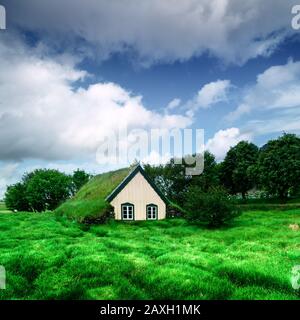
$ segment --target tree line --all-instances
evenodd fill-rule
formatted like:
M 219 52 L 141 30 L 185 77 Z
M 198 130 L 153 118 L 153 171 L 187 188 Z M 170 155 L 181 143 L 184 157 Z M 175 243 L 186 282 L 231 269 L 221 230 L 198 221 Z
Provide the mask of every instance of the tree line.
M 277 139 L 268 141 L 261 149 L 251 142 L 242 141 L 230 149 L 222 162 L 217 163 L 213 154 L 207 151 L 204 154 L 204 170 L 202 174 L 197 176 L 186 176 L 184 158 L 182 165 L 178 165 L 173 158 L 168 164 L 155 166 L 145 164 L 145 170 L 172 203 L 176 203 L 194 214 L 206 211 L 202 208 L 207 205 L 207 216 L 215 216 L 214 212 L 219 211 L 219 218 L 225 220 L 230 217 L 229 211 L 235 214 L 233 209 L 229 207 L 225 200 L 230 196 L 240 195 L 245 200 L 250 190 L 256 189 L 262 191 L 270 197 L 279 198 L 283 203 L 290 197 L 300 194 L 300 138 L 293 134 L 284 134 Z M 11 210 L 24 211 L 39 211 L 54 210 L 63 202 L 71 197 L 92 177 L 82 170 L 77 170 L 70 176 L 56 170 L 48 169 L 38 169 L 30 173 L 25 174 L 20 182 L 8 187 L 4 199 L 7 207 Z
M 7 187 L 4 200 L 7 208 L 13 211 L 30 211 L 42 212 L 48 210 L 54 210 L 63 202 L 74 195 L 91 177 L 89 174 L 82 170 L 75 170 L 72 175 L 68 175 L 57 170 L 51 169 L 37 169 L 32 172 L 24 174 L 21 181 L 13 185 Z
M 187 200 L 190 193 L 197 194 L 211 192 L 212 189 L 224 189 L 228 194 L 233 196 L 240 195 L 245 200 L 250 190 L 256 189 L 264 192 L 268 197 L 277 198 L 284 202 L 290 197 L 298 195 L 300 190 L 300 139 L 297 135 L 291 134 L 284 134 L 276 139 L 268 141 L 265 145 L 260 148 L 248 141 L 242 141 L 228 151 L 224 160 L 217 164 L 214 155 L 207 151 L 204 154 L 204 170 L 202 174 L 198 176 L 186 176 L 184 160 L 182 165 L 175 164 L 174 158 L 168 164 L 156 166 L 146 165 L 145 169 L 148 174 L 159 186 L 169 199 L 182 206 L 187 205 Z
M 219 227 L 230 224 L 241 212 L 234 199 L 238 196 L 245 201 L 250 190 L 258 190 L 268 197 L 277 198 L 282 202 L 286 202 L 289 197 L 300 195 L 300 138 L 293 134 L 285 134 L 277 139 L 268 141 L 261 149 L 249 141 L 242 141 L 228 151 L 223 161 L 219 163 L 216 162 L 214 155 L 207 151 L 204 154 L 204 170 L 202 174 L 197 176 L 185 176 L 185 169 L 186 165 L 182 158 L 182 165 L 178 165 L 178 161 L 172 159 L 168 164 L 156 166 L 146 165 L 145 169 L 148 174 L 162 190 L 175 207 L 179 208 L 185 218 L 191 222 L 210 227 Z

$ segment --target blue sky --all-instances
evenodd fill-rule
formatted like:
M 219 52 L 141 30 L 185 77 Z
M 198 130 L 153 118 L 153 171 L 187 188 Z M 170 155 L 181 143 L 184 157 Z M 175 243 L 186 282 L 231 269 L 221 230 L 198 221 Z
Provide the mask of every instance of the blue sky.
M 291 28 L 291 9 L 295 1 L 268 0 L 264 1 L 254 0 L 244 2 L 236 0 L 183 0 L 179 3 L 173 0 L 115 1 L 70 1 L 0 0 L 7 13 L 7 30 L 0 30 L 0 199 L 8 184 L 16 182 L 24 172 L 41 167 L 56 168 L 68 172 L 80 167 L 96 174 L 119 165 L 100 165 L 95 158 L 96 150 L 106 133 L 117 125 L 148 130 L 152 128 L 200 128 L 205 130 L 205 148 L 215 154 L 217 160 L 222 160 L 229 148 L 242 140 L 248 140 L 260 145 L 284 132 L 300 133 L 300 32 Z
M 205 129 L 207 139 L 213 135 L 217 130 L 224 129 L 228 124 L 223 119 L 230 111 L 234 110 L 239 102 L 239 96 L 244 89 L 255 84 L 257 76 L 273 66 L 280 65 L 285 65 L 290 57 L 296 61 L 300 61 L 299 38 L 296 34 L 295 36 L 287 39 L 277 48 L 271 56 L 265 57 L 260 56 L 247 62 L 241 66 L 233 65 L 224 65 L 223 62 L 209 55 L 205 54 L 200 57 L 194 58 L 184 62 L 177 62 L 170 64 L 161 64 L 152 66 L 149 68 L 142 68 L 134 66 L 131 58 L 123 55 L 114 55 L 108 60 L 97 65 L 97 70 L 99 70 L 99 81 L 109 81 L 116 82 L 128 90 L 142 95 L 145 105 L 158 110 L 162 110 L 175 98 L 181 99 L 184 102 L 192 98 L 199 89 L 208 83 L 220 80 L 229 79 L 234 87 L 231 91 L 228 97 L 229 101 L 223 101 L 208 110 L 202 110 L 197 116 L 193 125 L 195 127 Z M 95 62 L 92 63 L 82 64 L 83 68 L 92 72 L 95 70 Z M 255 141 L 259 144 L 265 143 L 268 137 L 256 136 Z M 239 124 L 243 124 L 242 120 Z

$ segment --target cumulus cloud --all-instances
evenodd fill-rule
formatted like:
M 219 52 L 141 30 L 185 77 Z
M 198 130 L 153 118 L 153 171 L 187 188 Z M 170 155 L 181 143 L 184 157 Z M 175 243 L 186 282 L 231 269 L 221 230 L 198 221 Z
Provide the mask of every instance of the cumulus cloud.
M 233 128 L 235 127 L 224 130 L 221 130 L 215 133 L 215 134 L 212 138 L 208 140 L 205 146 L 206 150 L 207 150 L 214 154 L 217 160 L 223 160 L 226 155 L 227 151 L 232 147 L 236 145 L 239 141 L 245 140 L 249 141 L 253 138 L 252 137 L 250 133 L 246 133 L 241 132 L 239 128 Z
M 169 162 L 172 157 L 172 155 L 168 153 L 162 155 L 158 152 L 154 150 L 150 152 L 149 155 L 144 158 L 143 158 L 141 162 L 144 164 L 157 165 L 165 164 Z
M 247 98 L 253 104 L 259 102 L 258 107 L 266 107 L 270 109 L 279 108 L 288 108 L 299 107 L 300 103 L 300 62 L 295 62 L 289 59 L 289 62 L 285 65 L 274 66 L 268 69 L 257 77 L 257 83 L 253 91 L 249 94 Z
M 115 52 L 134 51 L 140 62 L 147 64 L 162 62 L 184 61 L 207 52 L 221 59 L 227 63 L 233 63 L 242 64 L 252 58 L 270 55 L 283 40 L 294 32 L 290 25 L 291 21 L 291 8 L 295 0 L 252 0 L 248 1 L 232 0 L 165 0 L 124 1 L 120 0 L 111 1 L 101 0 L 64 0 L 41 1 L 33 0 L 22 1 L 16 0 L 2 0 L 10 15 L 10 26 L 16 26 L 45 35 L 59 46 L 61 42 L 68 40 L 70 48 L 90 54 L 89 46 L 97 47 L 98 56 L 104 58 Z M 77 39 L 81 39 L 79 47 Z
M 202 87 L 194 98 L 190 100 L 186 103 L 185 108 L 188 109 L 187 113 L 191 118 L 195 112 L 199 109 L 205 109 L 209 108 L 217 103 L 227 101 L 227 95 L 229 90 L 231 86 L 231 82 L 228 80 L 216 80 L 218 81 L 208 83 Z
M 198 93 L 196 99 L 196 106 L 200 108 L 207 108 L 216 103 L 227 100 L 227 92 L 230 87 L 230 81 L 228 80 L 217 80 L 219 81 L 209 83 L 209 84 L 204 85 L 200 91 Z
M 258 132 L 263 132 L 268 133 L 281 131 L 288 127 L 291 130 L 299 130 L 300 114 L 300 61 L 289 60 L 285 65 L 272 66 L 257 76 L 256 83 L 251 87 L 247 91 L 242 97 L 242 102 L 235 110 L 227 115 L 226 119 L 231 122 L 235 121 L 244 115 L 252 113 L 253 119 L 247 125 Z
M 173 110 L 180 106 L 181 102 L 181 99 L 177 98 L 174 99 L 168 103 L 167 108 L 166 106 L 167 111 L 169 110 Z
M 180 128 L 188 126 L 191 122 L 190 118 L 184 116 L 171 114 L 163 115 L 149 109 L 143 104 L 142 97 L 133 94 L 115 83 L 97 83 L 84 87 L 83 82 L 89 75 L 83 70 L 76 68 L 74 59 L 67 57 L 55 57 L 55 60 L 48 56 L 43 54 L 43 50 L 39 47 L 35 49 L 29 48 L 17 41 L 9 39 L 0 41 L 0 58 L 1 62 L 0 77 L 0 147 L 1 151 L 0 160 L 20 160 L 32 158 L 51 160 L 67 159 L 95 152 L 103 138 L 110 130 L 121 127 L 146 129 L 154 126 L 158 128 Z

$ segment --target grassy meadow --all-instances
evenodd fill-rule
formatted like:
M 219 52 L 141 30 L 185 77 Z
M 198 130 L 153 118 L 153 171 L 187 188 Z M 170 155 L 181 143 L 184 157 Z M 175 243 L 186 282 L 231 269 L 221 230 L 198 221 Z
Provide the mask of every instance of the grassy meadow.
M 0 210 L 0 265 L 5 266 L 7 274 L 7 290 L 0 290 L 0 299 L 300 299 L 300 292 L 292 289 L 290 279 L 292 266 L 300 264 L 300 232 L 289 228 L 290 224 L 300 223 L 300 210 L 281 211 L 248 211 L 238 218 L 231 227 L 218 230 L 209 230 L 190 225 L 183 219 L 135 222 L 128 223 L 112 221 L 104 225 L 95 225 L 87 229 L 78 223 L 52 213 L 8 213 L 3 204 Z

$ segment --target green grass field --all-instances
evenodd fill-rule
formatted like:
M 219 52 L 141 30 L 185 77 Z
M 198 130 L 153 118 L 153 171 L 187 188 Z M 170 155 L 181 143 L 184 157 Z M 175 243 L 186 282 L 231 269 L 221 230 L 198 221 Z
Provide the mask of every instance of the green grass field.
M 299 197 L 295 197 L 287 200 L 286 203 L 281 203 L 280 199 L 259 199 L 261 198 L 253 199 L 247 199 L 245 203 L 243 200 L 241 200 L 237 201 L 240 207 L 243 211 L 248 210 L 277 210 L 281 211 L 288 210 L 300 209 L 300 199 Z
M 50 213 L 39 214 L 31 213 L 7 213 L 2 205 L 0 216 L 0 265 L 5 266 L 7 274 L 7 290 L 0 290 L 0 299 L 300 299 L 300 292 L 292 289 L 290 280 L 292 267 L 300 264 L 300 231 L 294 231 L 289 228 L 289 224 L 300 223 L 300 210 L 268 212 L 247 212 L 237 219 L 232 227 L 220 230 L 208 230 L 187 224 L 183 219 L 126 223 L 112 221 L 105 225 L 98 225 L 86 230 L 79 224 Z

